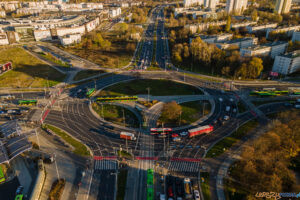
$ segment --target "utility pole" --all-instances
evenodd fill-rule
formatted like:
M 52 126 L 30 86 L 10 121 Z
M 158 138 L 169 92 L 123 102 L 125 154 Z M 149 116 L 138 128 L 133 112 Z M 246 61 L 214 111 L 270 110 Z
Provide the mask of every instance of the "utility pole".
M 102 110 L 102 117 L 104 121 L 104 116 L 103 107 L 103 103 L 101 104 Z
M 126 126 L 125 123 L 125 119 L 124 108 L 122 109 L 123 113 L 123 122 L 124 126 Z M 127 143 L 127 138 L 126 141 Z
M 202 116 L 204 116 L 204 114 L 206 102 L 203 102 L 203 111 Z
M 147 87 L 148 95 L 148 103 L 150 99 L 150 87 Z

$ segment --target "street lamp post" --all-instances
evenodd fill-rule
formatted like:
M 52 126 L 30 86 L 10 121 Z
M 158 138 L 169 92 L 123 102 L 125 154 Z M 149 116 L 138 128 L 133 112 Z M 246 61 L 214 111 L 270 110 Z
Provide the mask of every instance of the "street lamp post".
M 148 94 L 148 103 L 150 99 L 150 87 L 147 88 Z

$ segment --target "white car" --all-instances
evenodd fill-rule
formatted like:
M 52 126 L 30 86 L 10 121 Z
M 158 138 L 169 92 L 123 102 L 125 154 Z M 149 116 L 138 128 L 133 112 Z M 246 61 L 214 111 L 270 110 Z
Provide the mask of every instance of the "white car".
M 180 135 L 181 136 L 183 137 L 188 135 L 188 132 L 181 132 Z
M 224 118 L 225 121 L 229 120 L 229 116 L 227 115 L 225 115 Z
M 228 99 L 232 102 L 235 100 L 232 98 Z
M 200 195 L 198 190 L 194 190 L 194 194 L 195 200 L 200 200 Z
M 220 97 L 219 100 L 221 103 L 223 100 L 223 98 Z

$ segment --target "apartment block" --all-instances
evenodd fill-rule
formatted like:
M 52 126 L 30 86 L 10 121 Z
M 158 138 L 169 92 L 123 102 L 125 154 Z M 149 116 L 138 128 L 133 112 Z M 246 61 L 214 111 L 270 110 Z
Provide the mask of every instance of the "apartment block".
M 226 4 L 226 8 L 225 9 L 227 13 L 233 13 L 231 12 L 240 13 L 247 8 L 248 0 L 227 0 Z
M 292 42 L 299 41 L 300 41 L 300 32 L 299 31 L 295 31 L 293 34 L 292 38 Z
M 276 0 L 276 2 L 274 12 L 280 14 L 289 13 L 291 7 L 292 1 L 293 0 Z
M 276 56 L 275 59 L 272 70 L 273 72 L 277 72 L 281 74 L 287 75 L 300 70 L 300 50 L 296 51 L 283 55 Z

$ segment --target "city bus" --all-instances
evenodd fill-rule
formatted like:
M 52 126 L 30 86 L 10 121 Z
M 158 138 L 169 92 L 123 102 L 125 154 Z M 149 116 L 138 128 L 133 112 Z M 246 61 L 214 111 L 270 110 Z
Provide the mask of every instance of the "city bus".
M 17 196 L 16 194 L 15 200 L 23 200 L 24 195 L 22 194 L 18 194 Z
M 119 97 L 98 97 L 96 100 L 99 102 L 109 102 L 124 101 L 137 101 L 138 99 L 138 97 L 136 96 L 123 96 Z
M 0 165 L 0 183 L 6 182 L 4 181 L 6 180 L 2 169 Z
M 95 88 L 91 88 L 93 89 L 88 89 L 88 91 L 86 93 L 86 97 L 90 98 L 95 92 Z
M 152 169 L 148 169 L 147 172 L 147 200 L 154 200 L 154 191 L 153 187 L 154 181 L 154 170 Z
M 37 100 L 19 100 L 18 103 L 20 105 L 36 105 L 37 104 Z

